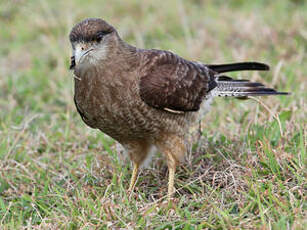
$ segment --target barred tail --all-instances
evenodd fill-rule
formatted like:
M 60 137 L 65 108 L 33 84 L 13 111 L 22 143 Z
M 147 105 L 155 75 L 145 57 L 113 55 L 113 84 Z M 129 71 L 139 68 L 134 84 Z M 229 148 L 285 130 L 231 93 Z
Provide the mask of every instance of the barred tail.
M 287 95 L 290 93 L 286 92 L 279 92 L 274 89 L 265 87 L 263 84 L 255 82 L 251 82 L 247 80 L 235 80 L 227 76 L 219 76 L 217 82 L 217 86 L 213 91 L 213 95 L 216 96 L 222 96 L 226 97 L 230 96 L 239 98 L 243 99 L 248 97 L 249 96 L 255 96 L 276 95 Z

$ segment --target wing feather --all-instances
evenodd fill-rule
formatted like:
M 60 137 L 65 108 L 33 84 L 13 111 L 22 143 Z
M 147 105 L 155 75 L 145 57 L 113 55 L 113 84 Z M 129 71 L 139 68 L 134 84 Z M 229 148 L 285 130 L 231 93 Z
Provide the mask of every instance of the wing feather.
M 149 105 L 158 109 L 162 109 L 168 111 L 182 112 L 195 111 L 199 110 L 202 101 L 209 91 L 216 87 L 215 72 L 211 70 L 204 65 L 194 62 L 188 61 L 168 51 L 150 50 L 143 54 L 145 59 L 140 81 L 140 95 L 143 101 Z

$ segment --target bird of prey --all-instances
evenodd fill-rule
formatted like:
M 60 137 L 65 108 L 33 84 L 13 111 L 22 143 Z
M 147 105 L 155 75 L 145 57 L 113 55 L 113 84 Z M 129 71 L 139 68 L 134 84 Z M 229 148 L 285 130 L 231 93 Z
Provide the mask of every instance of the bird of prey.
M 288 93 L 277 91 L 262 84 L 245 80 L 235 80 L 222 73 L 233 71 L 256 70 L 262 71 L 269 70 L 269 66 L 265 64 L 256 62 L 245 62 L 229 64 L 205 64 L 187 60 L 171 52 L 154 49 L 140 49 L 130 45 L 121 39 L 116 29 L 105 21 L 97 18 L 88 18 L 75 25 L 72 29 L 69 36 L 72 47 L 71 68 L 74 74 L 75 93 L 74 98 L 75 105 L 82 119 L 89 127 L 100 130 L 120 143 L 126 150 L 134 165 L 128 192 L 133 190 L 138 174 L 139 168 L 147 157 L 151 147 L 155 146 L 166 157 L 169 171 L 168 190 L 168 199 L 171 199 L 174 189 L 174 178 L 176 166 L 182 160 L 186 150 L 185 139 L 189 127 L 198 117 L 200 108 L 208 101 L 217 96 L 244 98 L 251 96 L 276 95 L 283 95 Z

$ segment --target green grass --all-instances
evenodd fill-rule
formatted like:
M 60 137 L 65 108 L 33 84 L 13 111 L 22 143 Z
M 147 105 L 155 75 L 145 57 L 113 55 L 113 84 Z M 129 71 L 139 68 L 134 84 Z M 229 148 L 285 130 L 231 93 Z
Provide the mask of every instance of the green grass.
M 306 190 L 306 93 L 307 7 L 305 1 L 241 1 L 184 1 L 166 0 L 144 1 L 92 1 L 70 0 L 66 1 L 0 0 L 0 223 L 0 229 L 102 229 L 107 228 L 120 229 L 303 229 L 307 228 Z M 167 167 L 161 155 L 154 156 L 152 163 L 140 173 L 134 195 L 128 198 L 126 192 L 132 170 L 130 162 L 125 156 L 118 144 L 100 132 L 87 128 L 80 119 L 73 104 L 73 85 L 72 74 L 68 71 L 70 52 L 68 34 L 72 26 L 85 17 L 102 17 L 115 26 L 126 41 L 139 47 L 164 49 L 171 50 L 186 58 L 209 63 L 255 60 L 269 63 L 273 69 L 267 73 L 248 72 L 231 74 L 238 78 L 243 77 L 259 81 L 283 91 L 292 91 L 292 96 L 261 98 L 261 102 L 217 98 L 213 105 L 211 112 L 203 118 L 201 138 L 193 131 L 189 140 L 192 145 L 184 163 L 178 168 L 175 184 L 178 191 L 173 206 L 168 206 L 163 198 L 167 191 Z M 266 104 L 270 112 L 261 104 Z

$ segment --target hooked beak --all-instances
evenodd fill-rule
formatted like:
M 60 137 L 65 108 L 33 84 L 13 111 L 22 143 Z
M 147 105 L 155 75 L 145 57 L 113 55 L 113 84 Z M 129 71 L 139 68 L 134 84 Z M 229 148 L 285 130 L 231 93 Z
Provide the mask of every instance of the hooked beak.
M 71 70 L 74 69 L 75 66 L 81 62 L 84 57 L 86 57 L 86 55 L 91 51 L 95 49 L 92 48 L 85 51 L 83 51 L 81 50 L 82 51 L 77 50 L 73 53 L 76 55 L 71 56 L 71 61 L 69 69 Z
M 88 53 L 94 50 L 95 49 L 86 46 L 86 44 L 77 44 L 73 52 L 73 56 L 71 58 L 71 63 L 70 67 L 71 69 L 75 67 L 78 64 L 82 62 L 84 58 L 88 55 Z
M 84 57 L 91 51 L 95 49 L 92 48 L 90 49 L 89 49 L 85 51 L 83 51 L 79 60 L 80 63 Z

